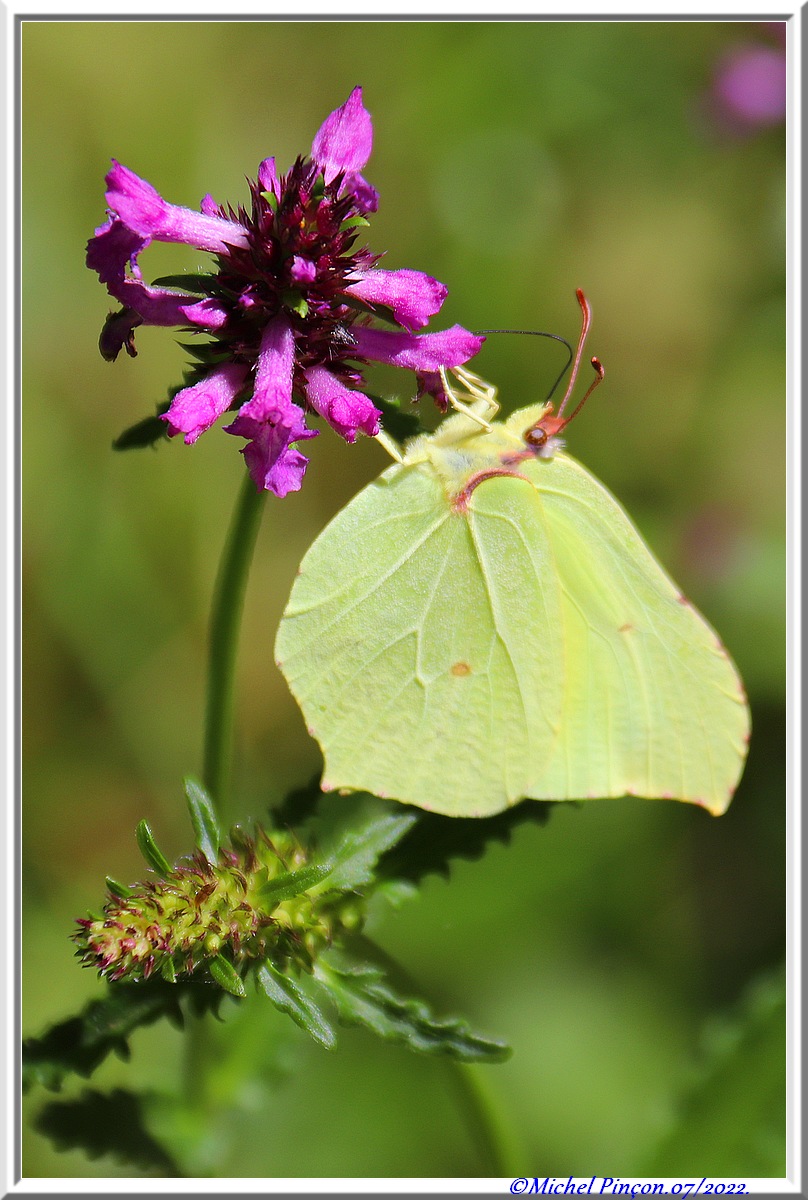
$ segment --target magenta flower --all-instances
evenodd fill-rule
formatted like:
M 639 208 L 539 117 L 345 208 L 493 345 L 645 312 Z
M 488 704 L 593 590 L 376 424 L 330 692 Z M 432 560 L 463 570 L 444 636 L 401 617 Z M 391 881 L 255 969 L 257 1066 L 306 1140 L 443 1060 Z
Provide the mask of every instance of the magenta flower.
M 190 445 L 225 413 L 236 411 L 224 432 L 248 439 L 242 450 L 255 485 L 281 496 L 300 488 L 308 460 L 293 445 L 317 434 L 304 423 L 307 410 L 319 415 L 350 443 L 359 431 L 372 436 L 379 432 L 381 413 L 365 393 L 362 365 L 369 361 L 390 363 L 415 372 L 421 389 L 438 398 L 437 371 L 462 365 L 478 351 L 484 339 L 458 326 L 436 333 L 418 333 L 440 309 L 447 293 L 443 284 L 418 271 L 380 269 L 379 256 L 355 245 L 359 230 L 378 205 L 378 195 L 360 173 L 372 150 L 372 124 L 357 86 L 343 106 L 328 117 L 314 139 L 310 158 L 300 156 L 286 175 L 280 178 L 271 157 L 259 165 L 257 182 L 251 182 L 251 210 L 219 206 L 207 195 L 198 212 L 166 203 L 150 184 L 116 161 L 106 178 L 109 218 L 88 243 L 87 263 L 123 308 L 108 317 L 99 340 L 102 356 L 113 361 L 122 348 L 133 357 L 135 329 L 140 325 L 177 326 L 208 339 L 187 347 L 198 361 L 163 415 L 170 437 L 181 433 Z M 186 243 L 215 255 L 216 267 L 210 274 L 172 277 L 149 287 L 142 279 L 137 258 L 152 240 Z M 373 318 L 385 319 L 393 328 L 377 328 Z

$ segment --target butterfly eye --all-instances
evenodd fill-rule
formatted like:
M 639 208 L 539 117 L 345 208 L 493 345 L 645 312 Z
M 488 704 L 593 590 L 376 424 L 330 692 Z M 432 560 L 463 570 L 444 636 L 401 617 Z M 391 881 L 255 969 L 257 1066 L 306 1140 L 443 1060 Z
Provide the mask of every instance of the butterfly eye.
M 539 449 L 546 444 L 548 437 L 547 432 L 539 426 L 534 426 L 525 431 L 524 440 L 529 447 Z

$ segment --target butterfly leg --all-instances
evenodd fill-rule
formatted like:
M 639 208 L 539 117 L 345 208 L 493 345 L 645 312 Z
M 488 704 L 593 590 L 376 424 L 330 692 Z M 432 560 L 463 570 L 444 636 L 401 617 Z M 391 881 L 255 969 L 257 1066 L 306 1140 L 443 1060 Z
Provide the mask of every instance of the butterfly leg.
M 500 409 L 496 398 L 496 388 L 472 373 L 459 368 L 454 369 L 453 373 L 466 390 L 461 398 L 455 391 L 449 381 L 446 370 L 441 367 L 439 371 L 450 405 L 457 411 L 463 414 L 480 426 L 488 433 L 491 429 L 489 418 L 493 418 Z
M 485 414 L 488 419 L 495 418 L 500 408 L 497 398 L 497 388 L 483 379 L 479 376 L 463 367 L 454 368 L 453 373 L 466 389 L 468 395 L 475 400 L 481 401 L 485 407 Z
M 393 438 L 381 429 L 375 436 L 375 440 L 380 443 L 395 461 L 399 463 L 404 463 L 404 458 L 398 445 Z

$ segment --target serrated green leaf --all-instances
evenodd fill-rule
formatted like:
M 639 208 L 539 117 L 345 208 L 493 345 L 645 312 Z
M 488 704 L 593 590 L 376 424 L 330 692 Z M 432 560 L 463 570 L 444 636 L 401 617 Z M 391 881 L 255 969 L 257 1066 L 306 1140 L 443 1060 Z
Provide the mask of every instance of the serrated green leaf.
M 256 972 L 256 983 L 265 996 L 281 1011 L 287 1014 L 318 1043 L 328 1049 L 336 1047 L 336 1036 L 333 1029 L 320 1009 L 305 993 L 296 982 L 281 973 L 269 963 L 263 963 Z
M 141 1097 L 118 1088 L 107 1094 L 85 1088 L 79 1099 L 49 1102 L 36 1117 L 34 1125 L 59 1151 L 82 1150 L 91 1161 L 108 1154 L 125 1165 L 166 1176 L 178 1176 L 180 1172 L 174 1160 L 149 1132 L 145 1125 Z
M 309 890 L 329 876 L 332 869 L 331 863 L 320 863 L 311 865 L 292 872 L 287 872 L 270 879 L 257 891 L 265 904 L 278 903 L 291 898 Z
M 153 280 L 153 286 L 173 288 L 198 294 L 209 294 L 211 283 L 215 282 L 216 276 L 203 273 L 187 273 L 189 274 L 166 275 Z
M 113 1050 L 124 1058 L 128 1053 L 127 1038 L 138 1027 L 150 1024 L 164 1016 L 181 1023 L 182 1015 L 179 1003 L 183 990 L 151 979 L 147 984 L 111 984 L 106 998 L 92 1001 L 79 1015 L 53 1025 L 42 1037 L 25 1039 L 22 1048 L 22 1078 L 24 1091 L 36 1083 L 53 1090 L 59 1090 L 65 1077 L 70 1074 L 77 1074 L 88 1078 Z
M 135 894 L 132 889 L 120 883 L 109 876 L 105 876 L 105 881 L 108 891 L 114 896 L 119 899 L 125 899 Z
M 151 446 L 168 437 L 168 424 L 156 415 L 147 417 L 128 428 L 112 442 L 112 448 L 117 451 L 123 451 Z
M 776 971 L 753 982 L 734 1011 L 710 1022 L 704 1033 L 702 1057 L 683 1088 L 670 1129 L 638 1174 L 684 1176 L 697 1169 L 699 1175 L 783 1178 L 786 1172 L 786 1006 L 785 971 Z
M 178 342 L 177 345 L 200 363 L 206 366 L 228 361 L 232 358 L 232 351 L 215 342 Z
M 373 818 L 370 822 L 346 832 L 331 855 L 332 867 L 327 883 L 328 890 L 348 891 L 358 889 L 372 882 L 374 878 L 374 869 L 379 858 L 402 838 L 417 821 L 417 813 L 405 811 Z
M 197 845 L 211 865 L 216 865 L 221 841 L 220 829 L 212 801 L 203 786 L 191 777 L 184 779 L 184 786 Z
M 171 867 L 167 860 L 157 846 L 148 822 L 144 819 L 139 822 L 136 831 L 136 838 L 138 846 L 146 862 L 163 878 L 168 878 L 171 871 Z
M 436 1055 L 445 1055 L 468 1062 L 495 1062 L 507 1058 L 511 1052 L 507 1044 L 473 1032 L 465 1020 L 458 1018 L 436 1019 L 424 1000 L 403 997 L 397 994 L 378 968 L 366 964 L 347 970 L 338 968 L 320 958 L 315 966 L 315 976 L 326 989 L 334 1002 L 341 1021 L 364 1026 L 381 1038 L 400 1042 L 413 1051 Z
M 231 963 L 221 955 L 217 955 L 207 963 L 211 976 L 218 985 L 230 994 L 238 998 L 246 998 L 246 990 L 242 979 Z
M 488 818 L 451 817 L 418 809 L 417 819 L 399 843 L 382 857 L 376 873 L 379 879 L 418 882 L 430 872 L 448 877 L 452 858 L 475 860 L 482 856 L 491 840 L 509 843 L 512 831 L 524 822 L 544 824 L 558 803 L 525 800 L 511 808 Z

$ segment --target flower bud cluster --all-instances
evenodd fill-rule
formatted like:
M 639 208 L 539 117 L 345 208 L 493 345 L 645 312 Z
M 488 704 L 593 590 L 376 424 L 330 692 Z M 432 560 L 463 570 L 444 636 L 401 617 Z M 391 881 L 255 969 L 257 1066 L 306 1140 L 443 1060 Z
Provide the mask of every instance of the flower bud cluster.
M 111 980 L 146 980 L 157 971 L 169 982 L 198 971 L 222 954 L 237 970 L 267 958 L 278 970 L 310 971 L 317 956 L 343 932 L 360 926 L 364 916 L 364 903 L 359 897 L 326 890 L 328 885 L 301 877 L 302 891 L 289 897 L 287 888 L 273 890 L 273 883 L 312 864 L 308 853 L 290 833 L 268 833 L 258 826 L 251 836 L 238 826 L 231 834 L 232 846 L 220 848 L 217 865 L 210 864 L 201 852 L 181 861 L 163 878 L 147 879 L 127 889 L 124 897 L 111 890 L 101 916 L 78 920 L 79 929 L 73 936 L 83 966 L 93 967 Z

